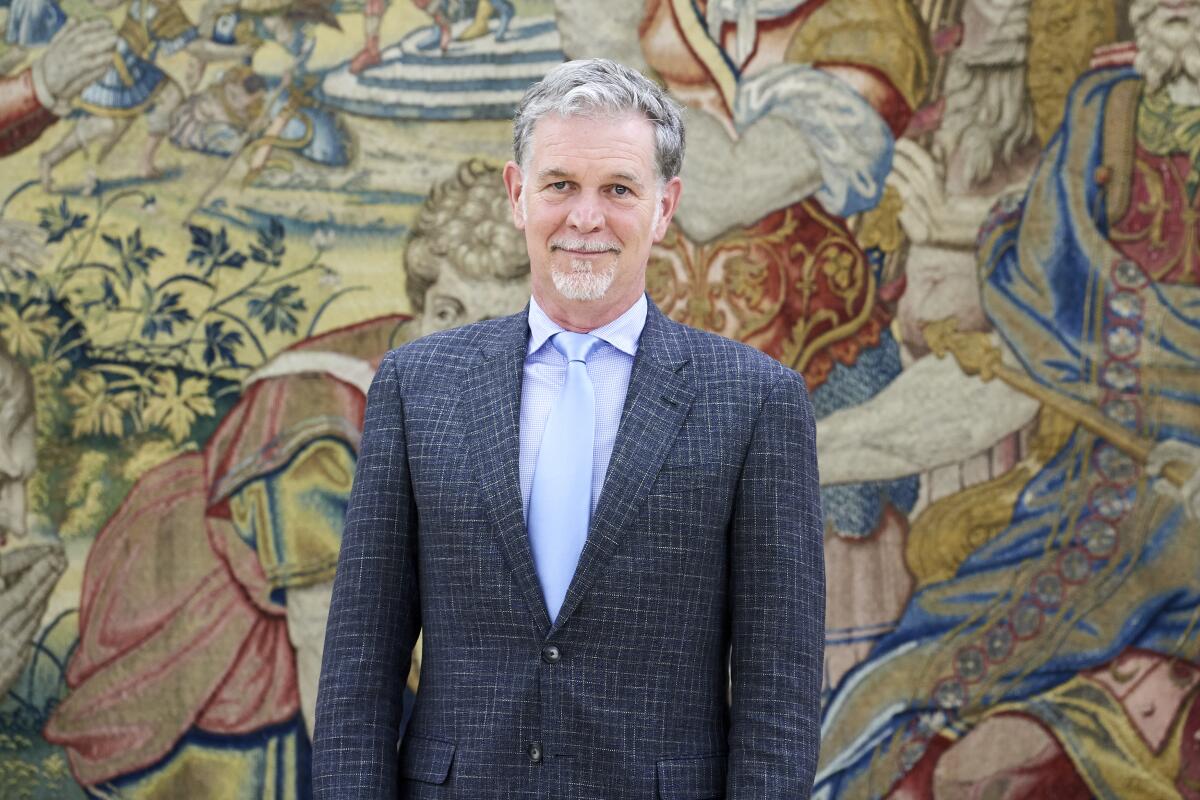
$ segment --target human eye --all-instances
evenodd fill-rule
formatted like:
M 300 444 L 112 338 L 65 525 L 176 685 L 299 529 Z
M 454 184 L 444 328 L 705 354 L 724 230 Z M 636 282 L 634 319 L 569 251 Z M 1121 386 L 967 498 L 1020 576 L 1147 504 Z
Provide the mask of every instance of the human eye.
M 554 191 L 559 192 L 565 191 L 570 185 L 568 181 L 564 180 L 560 180 L 551 183 L 550 186 Z
M 632 195 L 632 191 L 629 187 L 619 184 L 615 184 L 610 188 L 613 194 L 618 197 L 627 197 Z
M 452 298 L 446 297 L 438 297 L 431 308 L 431 314 L 434 324 L 440 328 L 451 327 L 456 324 L 463 318 L 465 310 L 460 302 Z

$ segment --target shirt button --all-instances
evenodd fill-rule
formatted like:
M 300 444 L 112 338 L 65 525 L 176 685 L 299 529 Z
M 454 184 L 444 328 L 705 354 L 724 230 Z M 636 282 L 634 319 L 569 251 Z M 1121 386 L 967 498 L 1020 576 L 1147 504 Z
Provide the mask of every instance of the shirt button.
M 551 644 L 547 644 L 542 650 L 542 659 L 548 664 L 555 664 L 559 662 L 561 657 L 561 652 L 558 646 Z
M 534 742 L 528 746 L 528 754 L 531 762 L 537 764 L 541 762 L 543 757 L 543 751 L 540 743 Z

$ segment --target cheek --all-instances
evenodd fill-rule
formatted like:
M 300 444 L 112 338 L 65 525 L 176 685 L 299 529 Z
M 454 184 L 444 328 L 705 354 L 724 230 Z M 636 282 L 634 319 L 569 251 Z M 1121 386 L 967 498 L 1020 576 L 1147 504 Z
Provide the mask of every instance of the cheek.
M 524 212 L 525 230 L 527 236 L 544 237 L 561 227 L 564 223 L 567 214 L 562 209 L 543 202 L 532 203 Z
M 647 230 L 643 222 L 642 226 L 630 225 L 622 227 L 612 226 L 611 231 L 620 242 L 622 249 L 621 260 L 628 260 L 631 256 L 640 259 L 647 255 L 654 240 L 653 231 Z

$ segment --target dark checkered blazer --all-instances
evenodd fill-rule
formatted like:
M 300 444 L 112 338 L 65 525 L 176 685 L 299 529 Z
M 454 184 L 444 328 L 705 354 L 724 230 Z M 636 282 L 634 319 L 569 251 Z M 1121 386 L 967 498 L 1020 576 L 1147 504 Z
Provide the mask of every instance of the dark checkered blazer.
M 823 653 L 824 573 L 813 411 L 799 375 L 749 347 L 672 322 L 651 304 L 605 482 L 575 575 L 555 626 L 548 618 L 527 540 L 518 471 L 520 389 L 529 333 L 526 313 L 428 336 L 388 353 L 373 382 L 335 583 L 320 683 L 314 751 L 315 796 L 324 800 L 563 798 L 567 800 L 704 799 L 770 800 L 808 798 L 818 752 L 818 715 Z M 402 693 L 414 641 L 424 628 L 421 680 L 408 730 L 397 748 Z

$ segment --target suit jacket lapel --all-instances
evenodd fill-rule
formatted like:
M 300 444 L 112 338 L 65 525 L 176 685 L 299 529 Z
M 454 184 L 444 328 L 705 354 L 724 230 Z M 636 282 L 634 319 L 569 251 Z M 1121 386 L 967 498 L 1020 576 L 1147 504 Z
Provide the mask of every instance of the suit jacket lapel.
M 689 359 L 678 325 L 665 317 L 651 301 L 635 359 L 620 425 L 601 494 L 577 568 L 554 628 L 562 627 L 617 549 L 631 521 L 645 500 L 694 398 L 694 388 L 686 369 Z
M 482 498 L 515 580 L 533 613 L 539 634 L 544 633 L 550 624 L 527 537 L 520 486 L 519 459 L 520 446 L 519 429 L 523 365 L 528 343 L 527 311 L 504 319 L 497 336 L 483 348 L 479 360 L 469 372 L 464 402 L 468 423 L 468 463 L 472 465 L 481 487 Z

